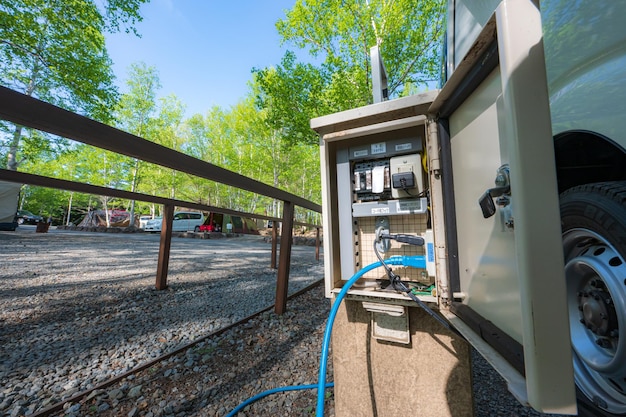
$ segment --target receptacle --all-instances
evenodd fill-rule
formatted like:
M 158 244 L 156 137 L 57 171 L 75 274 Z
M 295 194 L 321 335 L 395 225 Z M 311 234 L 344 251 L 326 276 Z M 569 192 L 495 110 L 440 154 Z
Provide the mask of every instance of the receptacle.
M 390 158 L 390 171 L 392 182 L 392 189 L 391 187 L 392 198 L 397 198 L 416 197 L 422 190 L 422 179 L 421 158 L 420 154 L 410 154 Z

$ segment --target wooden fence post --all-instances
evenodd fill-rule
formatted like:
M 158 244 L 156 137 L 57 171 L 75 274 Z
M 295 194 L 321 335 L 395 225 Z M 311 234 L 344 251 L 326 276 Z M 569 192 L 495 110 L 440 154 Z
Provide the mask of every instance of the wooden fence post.
M 277 280 L 275 306 L 275 313 L 282 314 L 286 311 L 286 307 L 288 291 L 288 286 L 293 229 L 294 205 L 291 201 L 283 201 L 283 216 L 281 229 L 281 238 L 279 260 L 279 266 L 277 276 Z
M 318 226 L 316 229 L 316 237 L 315 248 L 316 246 L 315 254 L 315 258 L 318 262 L 320 259 L 320 229 Z
M 171 241 L 173 220 L 174 206 L 166 204 L 164 208 L 160 238 L 160 243 L 156 279 L 156 290 L 163 290 L 167 288 L 167 280 Z
M 276 262 L 277 254 L 277 250 L 278 242 L 277 244 L 278 236 L 278 222 L 274 219 L 272 225 L 271 258 L 271 268 L 276 270 L 277 266 L 277 260 Z

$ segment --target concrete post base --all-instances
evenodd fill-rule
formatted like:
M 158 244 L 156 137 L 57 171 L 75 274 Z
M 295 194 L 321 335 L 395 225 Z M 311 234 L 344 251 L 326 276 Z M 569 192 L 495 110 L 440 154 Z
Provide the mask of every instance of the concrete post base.
M 442 417 L 473 417 L 473 409 L 470 358 L 470 346 L 462 339 L 452 333 L 418 307 L 409 307 L 409 328 L 411 339 L 410 344 L 401 344 L 374 339 L 371 335 L 371 313 L 364 309 L 361 301 L 345 300 L 339 310 L 334 325 L 332 338 L 335 408 L 336 417 L 358 417 L 362 416 L 397 417 L 415 416 Z

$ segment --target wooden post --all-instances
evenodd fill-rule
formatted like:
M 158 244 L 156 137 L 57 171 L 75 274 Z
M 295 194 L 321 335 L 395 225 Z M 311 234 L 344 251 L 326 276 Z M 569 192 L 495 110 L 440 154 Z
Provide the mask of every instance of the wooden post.
M 286 307 L 288 291 L 288 283 L 290 267 L 290 262 L 293 228 L 294 204 L 288 201 L 283 201 L 283 213 L 280 249 L 276 291 L 275 310 L 276 314 L 282 314 L 286 311 Z
M 276 270 L 277 266 L 277 249 L 278 243 L 277 245 L 278 235 L 278 223 L 275 219 L 272 224 L 272 228 L 271 255 L 271 268 Z
M 160 238 L 160 243 L 156 279 L 156 290 L 163 290 L 167 288 L 167 278 L 170 252 L 172 231 L 174 208 L 174 206 L 165 204 L 164 208 Z
M 316 229 L 316 243 L 315 245 L 316 249 L 315 254 L 315 258 L 318 262 L 320 259 L 320 229 L 318 226 Z

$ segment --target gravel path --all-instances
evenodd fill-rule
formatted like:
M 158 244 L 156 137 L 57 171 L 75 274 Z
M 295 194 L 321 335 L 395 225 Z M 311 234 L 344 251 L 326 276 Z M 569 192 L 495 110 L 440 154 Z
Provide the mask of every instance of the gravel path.
M 270 246 L 258 237 L 211 240 L 173 239 L 167 291 L 156 291 L 154 287 L 158 241 L 158 235 L 84 233 L 53 231 L 47 234 L 35 234 L 33 229 L 21 227 L 19 233 L 0 232 L 0 380 L 0 416 L 17 416 L 31 414 L 112 378 L 273 304 L 275 292 L 276 271 L 269 268 Z M 103 389 L 55 414 L 70 416 L 223 416 L 245 399 L 267 389 L 288 385 L 316 383 L 322 335 L 329 307 L 321 286 L 289 302 L 287 314 L 280 316 L 267 312 L 243 325 L 206 339 L 187 350 Z M 474 384 L 476 416 L 537 416 L 542 415 L 521 406 L 509 395 L 503 382 L 478 355 L 474 355 Z M 270 396 L 248 407 L 240 416 L 310 416 L 314 414 L 315 391 L 299 391 Z M 293 246 L 290 294 L 324 277 L 322 263 L 315 261 L 313 247 Z M 327 415 L 334 416 L 332 390 L 328 392 Z M 333 379 L 331 362 L 328 379 Z

